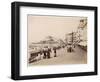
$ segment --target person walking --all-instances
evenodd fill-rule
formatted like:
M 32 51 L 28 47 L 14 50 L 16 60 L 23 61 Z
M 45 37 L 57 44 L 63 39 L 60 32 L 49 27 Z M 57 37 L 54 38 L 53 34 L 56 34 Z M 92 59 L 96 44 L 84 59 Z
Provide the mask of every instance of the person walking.
M 47 57 L 49 60 L 50 56 L 50 48 L 48 48 L 47 53 Z
M 56 51 L 56 47 L 53 48 L 54 52 L 54 57 L 57 57 Z
M 43 58 L 46 59 L 46 48 L 44 46 L 43 50 L 43 54 L 44 54 Z

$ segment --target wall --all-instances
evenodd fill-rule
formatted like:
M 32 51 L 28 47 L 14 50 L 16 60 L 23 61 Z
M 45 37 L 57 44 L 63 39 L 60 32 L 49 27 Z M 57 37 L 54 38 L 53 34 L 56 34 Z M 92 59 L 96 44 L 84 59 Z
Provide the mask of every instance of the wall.
M 12 82 L 14 81 L 10 79 L 10 71 L 11 67 L 10 69 L 11 63 L 10 65 L 11 61 L 11 2 L 13 2 L 13 0 L 1 0 L 0 3 L 0 82 Z M 97 10 L 100 10 L 100 4 L 100 0 L 19 0 L 22 1 L 36 2 L 47 3 L 52 3 L 65 4 L 80 5 L 98 6 L 99 9 Z M 53 82 L 51 81 L 60 82 L 60 81 L 67 82 L 65 81 L 70 82 L 86 82 L 86 81 L 90 82 L 94 81 L 92 82 L 96 81 L 94 82 L 99 82 L 100 75 L 96 76 L 91 76 L 77 77 L 73 77 L 61 78 L 45 79 L 34 80 L 34 82 Z M 26 82 L 31 81 L 29 82 L 33 82 L 33 80 L 26 80 Z M 100 58 L 100 52 L 99 50 L 98 58 Z M 98 61 L 99 63 L 99 69 L 100 67 L 100 60 Z M 100 38 L 99 36 L 98 42 L 100 42 Z M 100 43 L 98 44 L 99 46 L 100 49 Z M 98 35 L 100 35 L 100 32 L 99 33 Z M 100 11 L 99 11 L 98 15 L 100 12 Z M 98 18 L 100 18 L 99 15 Z M 100 31 L 100 28 L 98 30 Z M 99 72 L 100 74 L 100 69 Z

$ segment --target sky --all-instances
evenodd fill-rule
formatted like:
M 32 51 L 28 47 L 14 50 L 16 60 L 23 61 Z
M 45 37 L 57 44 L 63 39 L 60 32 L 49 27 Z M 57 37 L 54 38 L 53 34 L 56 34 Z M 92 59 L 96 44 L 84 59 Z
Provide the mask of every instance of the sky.
M 69 33 L 73 31 L 76 31 L 79 25 L 80 19 L 87 18 L 85 17 L 73 17 L 69 16 L 71 17 L 67 16 L 49 16 L 35 15 L 28 15 L 27 19 L 28 25 L 28 41 L 29 43 L 34 42 L 40 42 L 38 41 L 43 40 L 46 38 L 44 37 L 51 36 L 52 36 L 59 39 L 63 39 L 65 38 L 65 34 Z

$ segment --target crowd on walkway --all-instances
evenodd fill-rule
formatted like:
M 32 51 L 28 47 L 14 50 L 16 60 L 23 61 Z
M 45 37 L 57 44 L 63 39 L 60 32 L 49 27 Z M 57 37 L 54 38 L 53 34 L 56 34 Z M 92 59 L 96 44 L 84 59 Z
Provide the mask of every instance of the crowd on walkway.
M 34 52 L 30 53 L 29 63 L 35 62 L 35 61 L 43 59 L 50 59 L 51 57 L 52 52 L 54 54 L 53 57 L 57 57 L 57 50 L 59 50 L 66 47 L 67 50 L 70 54 L 73 50 L 73 46 L 75 48 L 75 46 L 70 45 L 72 44 L 68 45 L 67 45 L 55 47 L 51 48 L 48 46 L 46 46 L 41 49 L 37 52 Z M 40 57 L 43 56 L 43 58 Z

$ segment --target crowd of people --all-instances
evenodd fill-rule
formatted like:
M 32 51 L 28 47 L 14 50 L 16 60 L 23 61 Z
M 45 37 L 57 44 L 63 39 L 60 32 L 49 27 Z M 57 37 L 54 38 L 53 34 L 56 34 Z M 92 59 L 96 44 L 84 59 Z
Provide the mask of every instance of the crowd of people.
M 39 60 L 43 59 L 40 57 L 42 56 L 43 58 L 44 59 L 50 59 L 51 57 L 52 52 L 54 54 L 53 57 L 57 57 L 57 50 L 62 49 L 60 48 L 65 48 L 66 46 L 66 45 L 64 46 L 60 46 L 51 48 L 48 46 L 46 46 L 41 49 L 37 52 L 34 52 L 30 53 L 29 63 Z M 67 44 L 67 49 L 68 52 L 72 52 L 72 49 L 71 44 L 69 48 Z
M 52 52 L 53 53 L 55 58 L 56 56 L 57 58 L 57 50 L 61 48 L 59 45 L 59 47 L 55 47 L 51 48 L 47 46 L 46 46 L 42 48 L 36 52 L 31 52 L 30 54 L 29 63 L 42 59 L 41 56 L 43 56 L 43 59 L 50 59 L 51 57 Z

